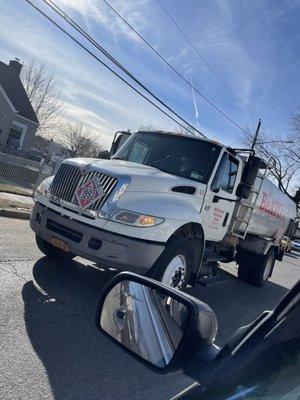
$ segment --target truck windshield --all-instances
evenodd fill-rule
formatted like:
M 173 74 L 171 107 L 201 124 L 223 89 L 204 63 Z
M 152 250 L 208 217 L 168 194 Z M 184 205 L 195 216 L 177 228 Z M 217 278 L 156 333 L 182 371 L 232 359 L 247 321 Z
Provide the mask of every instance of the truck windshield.
M 152 132 L 137 132 L 130 137 L 115 155 L 113 158 L 151 166 L 168 173 L 203 183 L 207 182 L 221 149 L 219 145 L 203 140 L 195 139 L 183 136 L 170 135 L 162 133 Z

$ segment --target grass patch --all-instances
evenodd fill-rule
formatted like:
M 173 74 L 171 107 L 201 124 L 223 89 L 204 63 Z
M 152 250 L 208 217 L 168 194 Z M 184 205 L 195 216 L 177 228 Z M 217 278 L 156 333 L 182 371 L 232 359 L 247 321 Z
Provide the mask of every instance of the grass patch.
M 5 184 L 0 183 L 0 192 L 4 192 L 16 194 L 28 196 L 32 197 L 32 191 L 29 189 L 25 189 L 14 186 L 13 185 Z

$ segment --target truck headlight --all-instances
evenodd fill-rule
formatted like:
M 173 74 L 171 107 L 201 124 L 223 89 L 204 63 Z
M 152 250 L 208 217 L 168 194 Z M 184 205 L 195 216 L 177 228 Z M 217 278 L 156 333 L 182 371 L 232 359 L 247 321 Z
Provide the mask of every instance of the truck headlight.
M 50 176 L 41 182 L 36 191 L 36 194 L 38 194 L 44 197 L 48 197 L 50 196 L 50 192 L 52 183 L 54 176 Z
M 121 211 L 120 211 L 112 217 L 112 220 L 124 224 L 139 227 L 148 227 L 157 225 L 161 224 L 164 220 L 163 218 L 147 215 L 137 213 L 129 211 L 123 210 Z

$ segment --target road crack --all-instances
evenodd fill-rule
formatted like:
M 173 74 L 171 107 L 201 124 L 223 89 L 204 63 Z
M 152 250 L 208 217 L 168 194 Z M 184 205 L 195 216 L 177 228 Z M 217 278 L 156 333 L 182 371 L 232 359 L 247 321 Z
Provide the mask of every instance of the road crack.
M 1 270 L 7 273 L 15 276 L 21 279 L 25 282 L 26 282 L 29 280 L 26 278 L 17 271 L 15 266 L 11 264 L 9 265 L 12 267 L 13 271 L 8 270 L 0 266 L 0 270 Z

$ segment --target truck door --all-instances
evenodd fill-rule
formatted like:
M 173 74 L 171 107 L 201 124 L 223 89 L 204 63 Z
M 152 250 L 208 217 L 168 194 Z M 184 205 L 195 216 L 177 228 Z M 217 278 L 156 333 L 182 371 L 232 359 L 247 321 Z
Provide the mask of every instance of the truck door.
M 235 192 L 241 172 L 241 168 L 239 168 L 239 161 L 233 156 L 226 151 L 222 154 L 218 165 L 207 186 L 207 190 L 201 212 L 202 219 L 205 232 L 206 240 L 218 242 L 222 240 L 228 229 L 232 216 L 235 205 L 235 203 L 228 200 L 236 200 Z

